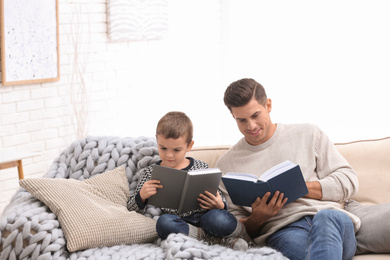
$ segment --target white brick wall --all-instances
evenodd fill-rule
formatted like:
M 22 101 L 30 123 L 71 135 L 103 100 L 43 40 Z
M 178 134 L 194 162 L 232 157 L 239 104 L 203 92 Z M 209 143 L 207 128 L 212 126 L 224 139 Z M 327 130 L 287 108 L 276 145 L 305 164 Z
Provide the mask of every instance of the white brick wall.
M 204 114 L 210 115 L 209 107 L 196 108 L 198 102 L 208 102 L 215 97 L 203 94 L 213 92 L 214 87 L 218 85 L 220 73 L 219 66 L 220 45 L 219 5 L 219 1 L 195 1 L 199 8 L 195 9 L 193 4 L 185 5 L 180 1 L 174 0 L 170 1 L 170 32 L 168 37 L 162 41 L 130 42 L 111 42 L 107 37 L 106 0 L 59 0 L 60 60 L 61 81 L 48 83 L 8 86 L 0 86 L 0 149 L 28 150 L 38 152 L 37 156 L 23 160 L 25 178 L 39 177 L 46 173 L 54 159 L 77 138 L 77 130 L 72 101 L 72 93 L 81 92 L 80 84 L 81 78 L 85 83 L 86 98 L 75 100 L 87 105 L 76 107 L 78 111 L 85 110 L 87 119 L 85 124 L 88 135 L 153 136 L 156 123 L 161 116 L 170 110 L 182 110 L 192 116 L 195 126 L 204 121 Z M 16 167 L 0 171 L 0 213 L 19 187 Z M 209 129 L 206 125 L 205 136 L 209 139 Z M 197 47 L 208 45 L 207 49 L 201 50 Z M 76 73 L 75 63 L 82 74 Z M 179 7 L 179 11 L 174 11 L 174 6 Z M 219 108 L 226 112 L 221 103 Z M 207 84 L 203 81 L 207 76 Z M 193 89 L 197 91 L 187 91 Z
M 99 102 L 95 107 L 95 114 L 106 110 L 106 104 L 99 101 L 115 97 L 115 91 L 108 91 L 109 84 L 114 81 L 118 70 L 124 69 L 120 66 L 107 67 L 106 60 L 112 65 L 116 58 L 114 53 L 107 51 L 108 40 L 106 34 L 106 2 L 101 0 L 79 1 L 59 0 L 60 59 L 61 81 L 52 83 L 6 86 L 0 86 L 0 149 L 7 150 L 26 150 L 38 152 L 37 156 L 23 160 L 25 178 L 39 177 L 47 172 L 52 162 L 59 154 L 65 148 L 76 138 L 76 130 L 73 108 L 71 102 L 71 87 L 75 55 L 81 56 L 80 63 L 86 59 L 86 64 L 79 64 L 85 71 L 84 79 L 91 88 L 90 93 L 96 92 L 96 98 L 93 94 L 89 99 Z M 19 187 L 18 180 L 17 167 L 0 171 L 0 213 Z M 76 54 L 73 40 L 77 36 L 82 46 Z M 122 43 L 122 47 L 128 45 Z

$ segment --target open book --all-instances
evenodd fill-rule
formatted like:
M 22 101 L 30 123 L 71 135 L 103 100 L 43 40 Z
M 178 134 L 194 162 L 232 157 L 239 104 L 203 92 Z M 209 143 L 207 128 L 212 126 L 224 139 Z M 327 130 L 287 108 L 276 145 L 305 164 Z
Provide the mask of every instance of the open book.
M 253 174 L 245 173 L 237 173 L 229 172 L 222 176 L 222 180 L 231 199 L 234 204 L 244 206 L 250 206 L 259 196 L 261 199 L 266 192 L 271 192 L 270 200 L 276 191 L 284 192 L 284 197 L 288 198 L 286 204 L 294 201 L 304 196 L 308 193 L 308 190 L 299 165 L 294 164 L 290 161 L 285 161 L 268 170 L 259 177 Z
M 199 203 L 197 199 L 201 193 L 208 191 L 214 195 L 216 195 L 221 178 L 222 172 L 217 168 L 200 169 L 188 172 L 181 170 L 158 165 L 154 165 L 151 179 L 155 179 L 160 180 L 163 187 L 162 189 L 158 189 L 157 193 L 148 199 L 148 203 L 160 207 L 175 209 L 177 209 L 179 214 L 187 212 L 196 209 L 200 209 Z

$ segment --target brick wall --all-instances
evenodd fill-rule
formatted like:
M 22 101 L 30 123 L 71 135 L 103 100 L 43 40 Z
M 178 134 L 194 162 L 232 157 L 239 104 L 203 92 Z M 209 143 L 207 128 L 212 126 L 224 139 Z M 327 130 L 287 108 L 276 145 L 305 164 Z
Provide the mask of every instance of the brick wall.
M 105 121 L 111 114 L 107 112 L 107 105 L 110 98 L 114 99 L 121 87 L 113 90 L 108 87 L 116 81 L 124 66 L 114 65 L 116 61 L 121 61 L 121 50 L 128 49 L 129 43 L 120 43 L 110 44 L 107 39 L 106 8 L 106 2 L 101 0 L 81 1 L 71 1 L 59 0 L 60 60 L 61 80 L 53 83 L 7 86 L 0 86 L 0 134 L 0 148 L 4 150 L 25 150 L 37 152 L 37 156 L 23 160 L 25 178 L 40 177 L 48 170 L 52 162 L 66 146 L 78 137 L 77 124 L 74 110 L 87 110 L 88 116 L 87 120 L 94 116 L 99 115 L 99 121 Z M 16 167 L 0 171 L 0 211 L 1 213 L 11 197 L 19 187 Z M 85 82 L 85 86 L 88 96 L 80 96 L 81 81 Z M 72 96 L 78 102 L 88 101 L 90 105 L 72 105 Z M 77 74 L 75 64 L 82 74 Z M 86 120 L 84 124 L 90 124 Z
M 73 70 L 74 52 L 74 45 L 71 41 L 72 27 L 74 23 L 75 17 L 91 17 L 91 19 L 83 19 L 79 25 L 81 30 L 85 30 L 85 24 L 90 30 L 87 36 L 104 39 L 106 25 L 105 10 L 106 6 L 105 1 L 77 1 L 77 4 L 70 1 L 59 0 L 60 60 L 61 80 L 53 83 L 7 86 L 0 86 L 0 122 L 1 126 L 0 133 L 0 149 L 5 150 L 30 151 L 38 153 L 35 157 L 23 159 L 25 178 L 40 177 L 48 170 L 52 162 L 60 152 L 76 138 L 76 123 L 73 119 L 74 114 L 72 105 L 70 88 Z M 16 167 L 0 171 L 0 211 L 1 213 L 11 197 L 19 187 Z M 92 63 L 91 67 L 97 68 Z M 73 13 L 76 9 L 79 13 Z M 100 80 L 100 84 L 105 81 Z
M 216 84 L 218 75 L 218 48 L 219 40 L 218 10 L 218 1 L 201 1 L 196 7 L 184 5 L 179 1 L 171 1 L 171 5 L 177 5 L 182 11 L 171 14 L 170 37 L 161 41 L 133 42 L 111 42 L 107 36 L 106 0 L 59 0 L 60 60 L 60 81 L 51 83 L 8 86 L 0 86 L 0 150 L 25 150 L 37 152 L 36 156 L 23 160 L 25 178 L 39 177 L 47 172 L 52 162 L 62 150 L 71 144 L 75 139 L 86 135 L 153 136 L 155 124 L 161 116 L 170 110 L 185 110 L 184 106 L 190 106 L 188 99 L 188 92 L 183 92 L 183 87 L 197 89 L 195 93 L 190 94 L 197 104 L 201 100 L 206 103 L 209 97 L 205 96 L 202 89 Z M 19 187 L 16 167 L 0 171 L 0 213 Z M 189 113 L 195 124 L 198 120 L 204 122 L 202 114 L 209 113 L 205 107 Z M 209 86 L 204 84 L 202 77 L 193 79 L 194 71 L 198 74 L 207 73 Z M 165 93 L 173 93 L 179 88 L 181 93 L 174 95 L 169 94 L 163 110 L 161 96 Z M 203 52 L 200 56 L 193 47 L 207 46 L 211 53 Z M 189 25 L 184 24 L 191 14 L 197 21 L 201 12 L 202 20 L 196 24 L 189 20 Z M 194 60 L 191 65 L 182 66 L 189 60 Z M 190 30 L 184 30 L 182 26 L 190 26 Z M 172 45 L 166 44 L 173 41 L 177 42 Z M 211 17 L 212 21 L 207 21 L 207 16 Z M 77 121 L 76 114 L 82 118 Z M 202 62 L 207 56 L 207 63 Z M 171 69 L 173 73 L 165 73 Z M 172 35 L 179 31 L 178 36 Z M 204 64 L 199 68 L 198 63 Z

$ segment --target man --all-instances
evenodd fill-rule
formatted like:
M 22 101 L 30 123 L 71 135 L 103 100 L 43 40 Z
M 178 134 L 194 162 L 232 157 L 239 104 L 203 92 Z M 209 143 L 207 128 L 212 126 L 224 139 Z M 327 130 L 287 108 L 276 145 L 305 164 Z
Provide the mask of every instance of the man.
M 277 192 L 267 205 L 268 193 L 254 202 L 251 207 L 244 207 L 233 204 L 225 188 L 221 187 L 229 205 L 229 209 L 244 225 L 248 233 L 258 245 L 266 244 L 280 251 L 290 259 L 350 259 L 355 255 L 356 243 L 355 233 L 360 229 L 360 221 L 358 217 L 342 209 L 342 203 L 356 193 L 358 189 L 358 180 L 356 174 L 347 162 L 338 152 L 324 132 L 314 125 L 306 124 L 274 124 L 271 119 L 272 102 L 267 97 L 265 90 L 259 83 L 252 79 L 241 79 L 231 84 L 225 91 L 224 101 L 231 113 L 244 137 L 218 160 L 216 166 L 224 172 L 245 172 L 260 175 L 273 166 L 284 161 L 289 160 L 296 164 L 300 165 L 309 193 L 304 197 L 286 205 L 287 198 Z

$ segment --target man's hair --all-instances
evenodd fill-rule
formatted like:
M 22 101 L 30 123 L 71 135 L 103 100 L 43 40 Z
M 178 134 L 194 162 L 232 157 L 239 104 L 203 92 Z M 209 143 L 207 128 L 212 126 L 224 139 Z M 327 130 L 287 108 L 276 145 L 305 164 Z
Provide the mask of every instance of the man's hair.
M 163 135 L 166 139 L 170 138 L 177 139 L 184 136 L 188 145 L 191 143 L 193 136 L 193 125 L 189 117 L 185 113 L 176 111 L 171 111 L 173 112 L 169 112 L 160 119 L 157 125 L 156 131 L 156 135 Z
M 266 92 L 261 84 L 250 78 L 244 78 L 234 82 L 229 85 L 225 91 L 224 98 L 224 102 L 230 111 L 232 107 L 239 107 L 243 106 L 247 104 L 254 98 L 258 101 L 258 103 L 264 106 L 266 102 L 267 98 Z

